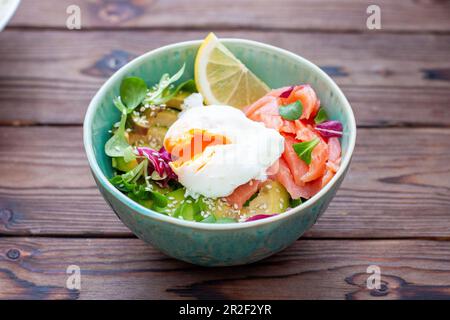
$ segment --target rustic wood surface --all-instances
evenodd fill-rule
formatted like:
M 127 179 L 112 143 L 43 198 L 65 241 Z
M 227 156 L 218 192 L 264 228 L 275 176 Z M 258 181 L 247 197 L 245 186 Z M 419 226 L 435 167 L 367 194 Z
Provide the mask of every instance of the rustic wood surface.
M 109 1 L 105 0 L 80 0 L 83 28 L 80 32 L 65 29 L 66 9 L 72 0 L 23 0 L 8 29 L 0 33 L 0 223 L 0 299 L 144 299 L 148 298 L 193 299 L 207 298 L 268 299 L 450 299 L 450 0 L 427 0 L 377 1 L 382 11 L 382 30 L 366 30 L 366 8 L 372 1 L 332 0 L 244 0 L 236 1 L 148 0 Z M 101 197 L 90 174 L 82 144 L 82 122 L 89 101 L 101 84 L 120 67 L 140 54 L 169 43 L 203 38 L 210 30 L 222 37 L 239 37 L 261 41 L 287 49 L 308 58 L 324 69 L 341 87 L 354 108 L 359 128 L 354 158 L 348 176 L 328 210 L 314 227 L 288 249 L 270 258 L 249 266 L 205 269 L 171 259 L 136 238 L 116 217 Z M 80 291 L 66 289 L 66 267 L 73 264 L 82 267 L 82 287 Z M 382 269 L 382 286 L 380 290 L 366 289 L 367 267 L 373 263 Z
M 366 31 L 366 8 L 375 1 L 365 0 L 242 0 L 237 1 L 221 0 L 160 0 L 134 0 L 122 1 L 100 0 L 38 0 L 23 0 L 22 8 L 12 21 L 12 26 L 59 28 L 65 24 L 66 15 L 62 14 L 69 5 L 75 4 L 79 5 L 83 14 L 84 24 L 86 28 L 131 28 L 198 29 L 224 28 L 235 29 L 281 29 L 285 31 L 323 30 L 332 32 L 359 31 Z M 379 0 L 375 2 L 382 10 L 384 29 L 389 31 L 406 32 L 447 32 L 450 28 L 448 16 L 450 4 L 447 0 Z
M 410 240 L 300 240 L 281 253 L 252 265 L 222 268 L 199 268 L 186 263 L 173 260 L 137 239 L 64 239 L 42 238 L 2 238 L 0 242 L 0 280 L 2 284 L 0 298 L 89 299 L 148 299 L 155 298 L 182 299 L 375 299 L 441 299 L 450 296 L 450 242 L 444 241 Z M 81 290 L 66 290 L 67 265 L 79 265 L 82 271 Z M 366 290 L 367 269 L 371 265 L 378 265 L 383 273 L 381 289 Z

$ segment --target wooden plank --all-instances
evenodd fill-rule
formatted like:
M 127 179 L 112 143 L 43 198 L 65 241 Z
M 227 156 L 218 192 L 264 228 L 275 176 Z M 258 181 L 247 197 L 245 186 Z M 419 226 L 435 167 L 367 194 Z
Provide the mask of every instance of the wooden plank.
M 325 214 L 306 236 L 315 238 L 330 237 L 366 238 L 429 237 L 450 237 L 450 129 L 424 129 L 399 128 L 395 129 L 359 129 L 357 143 L 351 169 L 336 197 Z M 0 233 L 14 235 L 60 235 L 131 236 L 129 232 L 119 221 L 100 196 L 89 171 L 82 144 L 81 127 L 0 127 L 0 171 L 2 175 L 0 182 Z
M 272 257 L 251 265 L 228 268 L 201 268 L 169 258 L 137 239 L 67 239 L 37 238 L 1 238 L 0 243 L 0 299 L 241 299 L 450 299 L 450 241 L 386 241 L 330 241 L 308 240 L 298 241 L 284 251 Z M 79 265 L 81 273 L 81 289 L 66 290 L 67 270 L 69 265 Z M 366 284 L 368 276 L 367 269 L 371 264 L 381 268 L 381 288 L 369 290 Z
M 367 15 L 366 10 L 374 1 L 330 0 L 283 0 L 279 1 L 265 0 L 243 0 L 230 2 L 225 0 L 198 0 L 194 1 L 184 0 L 159 1 L 147 0 L 134 1 L 82 0 L 76 2 L 81 7 L 82 28 L 119 28 L 123 27 L 134 28 L 234 28 L 301 30 L 348 31 L 369 31 L 366 25 Z M 380 0 L 375 2 L 381 8 L 381 31 L 419 31 L 448 32 L 450 28 L 450 3 L 446 1 L 420 1 L 408 0 L 398 1 Z M 13 26 L 65 28 L 67 19 L 66 8 L 75 3 L 69 0 L 42 0 L 38 1 L 24 0 L 12 22 Z
M 450 126 L 450 59 L 450 36 L 440 35 L 345 34 L 256 32 L 227 31 L 218 34 L 224 37 L 240 37 L 266 42 L 290 50 L 312 60 L 329 73 L 344 90 L 355 111 L 359 125 L 435 125 Z M 205 37 L 205 32 L 192 31 L 183 33 L 158 31 L 150 32 L 67 32 L 41 31 L 35 32 L 9 31 L 0 33 L 0 105 L 0 123 L 82 124 L 85 111 L 90 100 L 106 78 L 132 58 L 149 50 L 171 43 Z

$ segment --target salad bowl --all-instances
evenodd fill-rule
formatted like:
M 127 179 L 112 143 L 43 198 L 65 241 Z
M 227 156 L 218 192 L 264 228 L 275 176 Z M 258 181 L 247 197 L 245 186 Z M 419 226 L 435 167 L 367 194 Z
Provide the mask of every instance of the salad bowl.
M 356 125 L 352 110 L 343 93 L 329 76 L 318 67 L 304 58 L 282 49 L 262 43 L 240 39 L 222 39 L 223 44 L 252 71 L 272 89 L 299 83 L 309 83 L 315 89 L 324 109 L 331 118 L 340 121 L 343 126 L 341 166 L 333 179 L 308 201 L 284 213 L 260 220 L 238 223 L 210 224 L 182 220 L 155 212 L 133 201 L 113 186 L 108 179 L 114 175 L 110 159 L 105 153 L 104 146 L 109 137 L 108 130 L 120 117 L 120 113 L 113 105 L 111 101 L 118 95 L 121 82 L 124 78 L 132 76 L 143 78 L 149 84 L 157 83 L 163 73 L 175 73 L 180 65 L 185 64 L 186 68 L 180 82 L 190 79 L 194 76 L 194 61 L 201 41 L 189 41 L 166 46 L 147 53 L 133 60 L 116 72 L 98 91 L 89 105 L 84 122 L 84 144 L 91 171 L 101 193 L 122 222 L 138 237 L 171 257 L 202 266 L 225 266 L 247 264 L 260 260 L 283 250 L 299 238 L 305 231 L 309 229 L 326 210 L 348 171 L 356 139 Z

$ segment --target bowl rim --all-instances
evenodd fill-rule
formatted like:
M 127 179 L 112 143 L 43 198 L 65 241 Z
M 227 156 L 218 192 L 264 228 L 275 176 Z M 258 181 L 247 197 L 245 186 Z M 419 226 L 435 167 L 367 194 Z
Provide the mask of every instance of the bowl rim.
M 192 40 L 171 44 L 157 48 L 137 57 L 129 62 L 114 73 L 101 87 L 92 99 L 88 107 L 83 124 L 83 137 L 85 150 L 91 170 L 97 181 L 117 199 L 132 210 L 147 217 L 155 219 L 159 221 L 193 229 L 212 230 L 233 230 L 251 228 L 261 226 L 283 220 L 295 214 L 300 213 L 313 206 L 331 189 L 346 171 L 350 163 L 354 150 L 356 138 L 356 124 L 354 114 L 349 102 L 337 84 L 321 69 L 317 65 L 302 57 L 287 50 L 263 43 L 251 40 L 236 38 L 221 38 L 222 43 L 244 44 L 248 46 L 254 46 L 266 50 L 276 52 L 308 65 L 311 69 L 322 77 L 330 86 L 343 102 L 345 110 L 349 116 L 349 144 L 345 156 L 342 158 L 340 167 L 334 177 L 316 194 L 307 201 L 296 207 L 292 208 L 281 214 L 279 214 L 263 219 L 247 222 L 215 224 L 211 223 L 204 223 L 184 220 L 159 213 L 145 207 L 132 200 L 112 185 L 101 170 L 96 160 L 92 143 L 92 121 L 100 99 L 112 84 L 121 79 L 128 73 L 130 68 L 141 61 L 160 52 L 186 46 L 198 45 L 204 40 Z

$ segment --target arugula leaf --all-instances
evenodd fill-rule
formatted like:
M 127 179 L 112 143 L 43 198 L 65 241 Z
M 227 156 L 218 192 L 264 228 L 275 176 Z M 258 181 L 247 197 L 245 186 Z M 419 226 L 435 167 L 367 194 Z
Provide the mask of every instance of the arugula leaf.
M 167 94 L 161 97 L 158 101 L 159 105 L 165 103 L 170 100 L 177 95 L 180 91 L 184 91 L 192 93 L 197 91 L 196 90 L 195 82 L 192 78 L 178 85 L 174 90 Z
M 327 114 L 325 110 L 321 107 L 315 117 L 314 120 L 316 124 L 319 124 L 329 119 Z
M 164 103 L 164 97 L 169 93 L 170 89 L 170 85 L 180 79 L 184 72 L 185 68 L 185 63 L 181 68 L 176 74 L 171 77 L 167 74 L 163 74 L 158 84 L 156 85 L 154 90 L 150 90 L 147 94 L 147 96 L 144 101 L 145 103 L 154 104 L 158 105 Z
M 296 120 L 300 118 L 302 114 L 303 109 L 303 105 L 300 101 L 296 101 L 296 102 L 283 106 L 282 105 L 279 109 L 279 113 L 281 117 L 287 120 Z
M 106 142 L 105 147 L 105 152 L 108 156 L 113 157 L 123 157 L 126 153 L 128 154 L 127 159 L 130 160 L 130 153 L 127 149 L 131 148 L 127 141 L 125 137 L 125 127 L 127 116 L 126 110 L 123 110 L 122 113 L 120 123 L 118 128 L 112 137 Z
M 124 79 L 121 84 L 120 89 L 120 99 L 127 108 L 127 112 L 130 113 L 143 101 L 146 96 L 148 88 L 145 82 L 142 78 L 136 77 L 130 77 Z
M 312 140 L 294 144 L 292 145 L 294 150 L 297 154 L 303 161 L 309 165 L 311 162 L 311 154 L 314 148 L 319 144 L 320 140 L 320 139 L 316 137 Z

